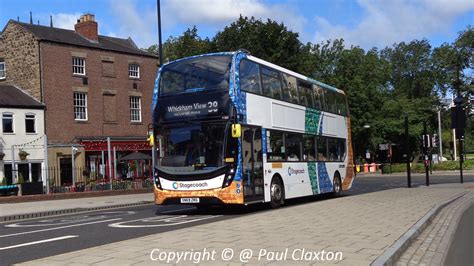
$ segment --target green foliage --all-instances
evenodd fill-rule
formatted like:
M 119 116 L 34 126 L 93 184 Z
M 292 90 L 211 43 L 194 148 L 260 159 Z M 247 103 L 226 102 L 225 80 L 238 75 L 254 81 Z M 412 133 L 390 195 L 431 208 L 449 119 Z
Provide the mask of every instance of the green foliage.
M 212 52 L 212 44 L 208 38 L 204 39 L 199 37 L 197 28 L 194 26 L 192 29 L 188 28 L 182 35 L 178 37 L 174 37 L 170 36 L 167 41 L 163 44 L 164 62 L 172 61 L 180 58 Z M 147 49 L 146 50 L 151 53 L 158 55 L 158 45 L 154 44 Z
M 435 171 L 452 171 L 459 170 L 460 165 L 459 161 L 446 161 L 441 163 L 432 165 L 432 170 Z M 410 168 L 412 172 L 417 173 L 423 173 L 425 172 L 425 168 L 423 163 L 412 163 Z M 406 164 L 392 164 L 392 171 L 393 173 L 402 172 L 406 172 Z M 474 160 L 466 160 L 463 164 L 463 169 L 466 170 L 474 170 Z
M 288 30 L 285 25 L 269 19 L 265 22 L 261 20 L 258 20 L 253 17 L 249 18 L 240 16 L 238 20 L 225 27 L 223 31 L 218 32 L 213 39 L 214 47 L 215 51 L 234 51 L 240 49 L 248 50 L 251 54 L 255 56 L 284 67 L 296 71 L 300 71 L 300 63 L 303 59 L 302 54 L 303 46 L 298 38 L 299 34 Z

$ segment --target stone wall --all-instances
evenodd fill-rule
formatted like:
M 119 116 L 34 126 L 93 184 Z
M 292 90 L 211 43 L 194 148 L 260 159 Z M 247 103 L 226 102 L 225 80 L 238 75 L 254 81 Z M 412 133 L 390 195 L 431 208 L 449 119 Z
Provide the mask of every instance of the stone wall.
M 39 43 L 33 34 L 11 20 L 6 27 L 0 38 L 0 58 L 3 58 L 5 62 L 6 76 L 6 80 L 0 80 L 0 84 L 3 83 L 15 85 L 20 88 L 39 101 L 42 102 L 41 96 L 40 77 Z

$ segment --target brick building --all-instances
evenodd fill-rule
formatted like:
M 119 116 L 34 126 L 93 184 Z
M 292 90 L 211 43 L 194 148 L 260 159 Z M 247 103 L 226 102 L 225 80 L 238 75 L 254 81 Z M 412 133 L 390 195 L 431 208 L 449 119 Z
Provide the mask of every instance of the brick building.
M 92 176 L 108 176 L 109 171 L 108 158 L 109 153 L 107 140 L 110 139 L 110 148 L 117 151 L 114 157 L 120 157 L 134 151 L 152 152 L 146 141 L 148 125 L 151 121 L 151 105 L 153 85 L 158 65 L 157 57 L 138 48 L 130 38 L 124 39 L 98 35 L 98 25 L 93 15 L 87 14 L 78 19 L 75 30 L 69 30 L 30 24 L 10 20 L 0 34 L 0 84 L 9 84 L 17 86 L 46 106 L 45 115 L 45 131 L 48 137 L 48 165 L 60 168 L 60 177 L 56 178 L 56 183 L 68 183 L 72 182 L 67 172 L 71 170 L 71 152 L 75 150 L 75 166 L 87 168 Z M 83 171 L 79 172 L 75 181 L 82 181 Z

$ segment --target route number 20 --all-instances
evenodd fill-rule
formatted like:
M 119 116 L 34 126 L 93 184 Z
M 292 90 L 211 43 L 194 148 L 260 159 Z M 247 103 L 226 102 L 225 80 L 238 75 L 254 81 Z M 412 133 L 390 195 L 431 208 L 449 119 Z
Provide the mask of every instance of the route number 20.
M 208 112 L 210 113 L 217 112 L 218 110 L 218 103 L 217 101 L 213 101 L 213 102 L 210 101 L 207 103 L 208 107 Z

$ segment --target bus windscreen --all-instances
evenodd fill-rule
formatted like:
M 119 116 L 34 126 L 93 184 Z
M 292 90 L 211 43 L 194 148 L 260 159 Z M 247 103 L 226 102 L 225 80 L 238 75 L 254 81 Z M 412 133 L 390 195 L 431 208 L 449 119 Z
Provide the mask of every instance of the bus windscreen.
M 163 128 L 161 131 L 162 148 L 165 156 L 161 160 L 160 170 L 164 171 L 170 174 L 187 174 L 200 173 L 208 171 L 212 171 L 223 166 L 223 151 L 226 138 L 226 124 L 203 123 L 198 124 L 191 124 L 183 126 L 167 128 Z

